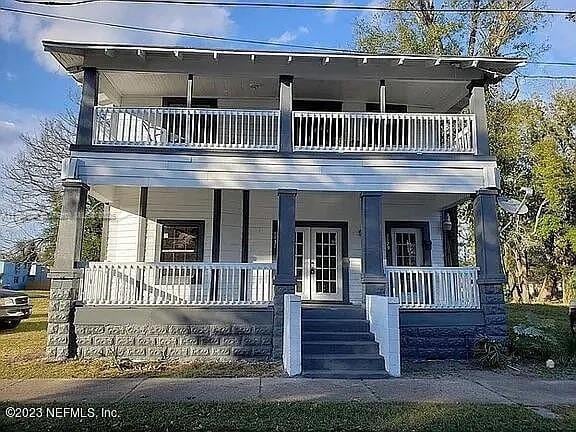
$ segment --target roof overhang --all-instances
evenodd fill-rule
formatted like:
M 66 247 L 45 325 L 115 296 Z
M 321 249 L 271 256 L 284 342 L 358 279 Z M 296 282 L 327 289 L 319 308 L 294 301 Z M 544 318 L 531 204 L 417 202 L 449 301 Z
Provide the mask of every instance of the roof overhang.
M 159 72 L 189 73 L 202 75 L 239 76 L 276 76 L 284 74 L 305 78 L 322 76 L 323 79 L 414 79 L 437 80 L 498 82 L 517 68 L 526 64 L 526 58 L 478 57 L 422 55 L 374 55 L 351 52 L 293 52 L 203 49 L 177 46 L 146 46 L 115 44 L 97 44 L 55 41 L 43 41 L 44 50 L 52 54 L 65 70 L 74 75 L 77 80 L 81 79 L 80 73 L 84 67 L 94 67 L 104 70 L 125 70 Z

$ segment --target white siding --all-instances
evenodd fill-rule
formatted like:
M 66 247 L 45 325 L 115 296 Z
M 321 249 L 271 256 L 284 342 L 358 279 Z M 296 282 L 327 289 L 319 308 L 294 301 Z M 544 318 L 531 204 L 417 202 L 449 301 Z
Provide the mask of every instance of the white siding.
M 221 223 L 220 246 L 220 262 L 241 262 L 241 242 L 242 220 L 242 191 L 236 190 L 222 190 L 222 208 Z
M 363 291 L 361 277 L 360 193 L 346 193 L 326 192 L 299 192 L 297 200 L 297 221 L 348 222 L 349 278 L 349 298 L 352 303 L 363 303 Z M 146 262 L 158 261 L 159 256 L 161 227 L 156 221 L 160 219 L 201 220 L 205 221 L 204 261 L 211 262 L 213 194 L 213 189 L 200 189 L 150 188 L 148 198 L 148 218 L 146 244 Z M 431 255 L 433 266 L 444 266 L 441 218 L 438 198 L 433 195 L 419 196 L 404 194 L 384 194 L 383 221 L 429 221 L 432 246 Z M 138 218 L 137 214 L 139 193 L 137 188 L 118 188 L 115 194 L 116 203 L 112 205 L 108 247 L 108 261 L 135 261 L 138 241 Z M 275 191 L 256 190 L 250 192 L 249 244 L 248 262 L 272 262 L 272 222 L 277 219 L 277 195 Z M 220 258 L 221 262 L 240 262 L 241 256 L 242 190 L 223 190 L 222 198 L 221 245 Z
M 108 238 L 106 256 L 107 261 L 120 262 L 133 262 L 137 260 L 137 252 L 139 220 L 138 212 L 139 206 L 139 188 L 116 188 L 114 195 L 114 203 L 110 205 L 110 218 L 108 228 Z
M 361 281 L 360 195 L 356 193 L 324 193 L 302 192 L 297 195 L 297 221 L 315 221 L 348 222 L 348 246 L 350 262 L 349 269 L 349 297 L 351 302 L 360 304 L 363 300 L 363 289 Z M 387 194 L 384 198 L 383 215 L 384 221 L 427 221 L 430 225 L 430 235 L 432 244 L 431 257 L 433 266 L 444 266 L 443 248 L 440 211 L 431 211 L 435 204 L 434 197 L 425 200 L 407 195 L 401 198 Z M 272 221 L 277 219 L 277 194 L 272 191 L 252 191 L 250 207 L 250 230 L 249 261 L 254 262 L 268 262 L 272 260 L 271 249 Z
M 227 109 L 241 109 L 264 110 L 269 110 L 267 109 L 276 110 L 279 108 L 279 103 L 278 99 L 263 99 L 235 98 L 218 98 L 218 108 Z
M 146 262 L 158 261 L 161 241 L 161 225 L 156 221 L 165 219 L 172 220 L 197 220 L 204 221 L 204 262 L 211 262 L 212 250 L 212 224 L 213 202 L 213 190 L 208 189 L 166 188 L 150 188 L 148 195 L 147 215 L 148 221 L 146 244 Z
M 123 153 L 95 153 L 74 153 L 72 157 L 79 158 L 79 178 L 91 185 L 109 185 L 136 186 L 271 190 L 290 188 L 306 191 L 359 191 L 450 193 L 475 193 L 479 188 L 495 186 L 495 162 L 480 160 L 444 160 L 440 161 L 413 159 L 408 160 L 382 159 L 344 159 L 335 155 L 329 158 L 296 157 L 284 158 L 257 154 L 245 156 L 236 154 L 217 155 L 149 154 Z

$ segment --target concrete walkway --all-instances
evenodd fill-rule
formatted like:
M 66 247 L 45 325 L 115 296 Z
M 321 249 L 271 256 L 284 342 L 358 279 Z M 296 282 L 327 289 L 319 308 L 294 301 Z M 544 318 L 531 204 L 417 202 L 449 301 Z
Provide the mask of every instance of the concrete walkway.
M 401 401 L 455 403 L 460 402 L 510 404 L 529 406 L 576 405 L 576 380 L 555 381 L 505 376 L 487 373 L 477 374 L 471 373 L 467 378 L 394 378 L 378 380 L 352 380 L 285 378 L 212 378 L 186 379 L 179 378 L 105 379 L 54 379 L 0 380 L 0 401 L 11 401 L 23 403 L 66 402 L 100 402 L 109 403 L 121 401 L 304 401 L 349 401 L 388 402 Z

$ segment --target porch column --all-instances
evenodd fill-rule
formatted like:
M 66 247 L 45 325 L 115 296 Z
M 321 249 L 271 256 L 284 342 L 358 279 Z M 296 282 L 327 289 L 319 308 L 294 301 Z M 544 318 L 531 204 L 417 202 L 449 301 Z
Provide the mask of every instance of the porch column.
M 362 243 L 362 282 L 364 286 L 366 295 L 388 295 L 388 284 L 384 273 L 383 254 L 382 204 L 382 192 L 363 192 L 361 195 L 361 219 L 362 225 L 361 229 Z
M 187 82 L 187 86 L 186 103 L 187 108 L 192 108 L 193 90 L 194 78 L 193 74 L 188 74 Z
M 64 180 L 63 185 L 62 205 L 56 247 L 54 254 L 55 260 L 53 269 L 49 276 L 51 280 L 50 299 L 48 317 L 47 358 L 53 360 L 62 360 L 75 355 L 75 333 L 73 329 L 73 320 L 74 302 L 77 297 L 81 275 L 78 263 L 81 257 L 84 220 L 88 187 L 79 180 Z
M 379 87 L 379 100 L 380 112 L 385 114 L 386 110 L 386 84 L 385 80 L 380 80 Z
M 94 108 L 98 103 L 98 72 L 95 68 L 89 67 L 84 68 L 82 91 L 82 94 L 80 104 L 76 141 L 76 146 L 90 146 L 92 143 L 94 119 Z
M 490 149 L 488 141 L 488 132 L 485 96 L 484 81 L 479 82 L 473 82 L 469 87 L 470 94 L 469 103 L 469 109 L 470 113 L 475 114 L 476 119 L 477 151 L 478 155 L 490 155 Z
M 498 190 L 488 189 L 480 189 L 475 197 L 473 205 L 476 247 L 476 264 L 479 269 L 478 284 L 480 295 L 481 306 L 483 310 L 485 319 L 485 333 L 488 337 L 504 341 L 507 333 L 506 322 L 506 315 L 502 285 L 506 280 L 501 263 L 501 253 L 496 201 L 498 194 Z
M 147 226 L 147 215 L 148 193 L 148 187 L 140 187 L 139 208 L 138 233 L 137 262 L 145 262 L 146 248 Z
M 284 312 L 284 294 L 294 294 L 296 281 L 295 272 L 295 258 L 296 202 L 297 190 L 278 190 L 278 220 L 277 243 L 277 269 L 274 284 L 274 299 L 273 348 L 273 358 L 278 359 L 282 358 L 283 342 Z
M 454 206 L 442 212 L 442 226 L 444 245 L 444 260 L 445 266 L 452 267 L 459 267 L 458 240 L 458 207 Z M 445 226 L 446 222 L 450 224 L 449 230 Z
M 280 119 L 279 123 L 280 133 L 279 151 L 282 153 L 293 153 L 292 115 L 293 87 L 293 76 L 281 75 L 279 81 L 279 101 Z

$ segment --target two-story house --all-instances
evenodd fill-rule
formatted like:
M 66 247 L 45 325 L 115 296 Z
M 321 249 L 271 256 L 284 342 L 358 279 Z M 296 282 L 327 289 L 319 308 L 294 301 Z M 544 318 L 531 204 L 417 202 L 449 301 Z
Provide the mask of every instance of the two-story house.
M 63 167 L 64 197 L 52 283 L 52 306 L 49 318 L 48 356 L 52 358 L 117 356 L 138 359 L 266 359 L 282 357 L 283 340 L 286 345 L 284 294 L 297 294 L 303 301 L 298 343 L 304 374 L 317 375 L 378 373 L 386 367 L 365 315 L 366 296 L 377 295 L 397 299 L 400 311 L 397 323 L 401 356 L 406 359 L 467 358 L 480 335 L 503 339 L 506 334 L 496 202 L 499 178 L 495 158 L 489 154 L 484 86 L 497 82 L 523 63 L 524 59 L 247 51 L 90 44 L 44 41 L 44 48 L 83 86 L 76 143 Z M 101 262 L 80 263 L 82 222 L 88 193 L 106 206 Z M 459 267 L 456 205 L 473 199 L 476 247 L 476 267 Z

